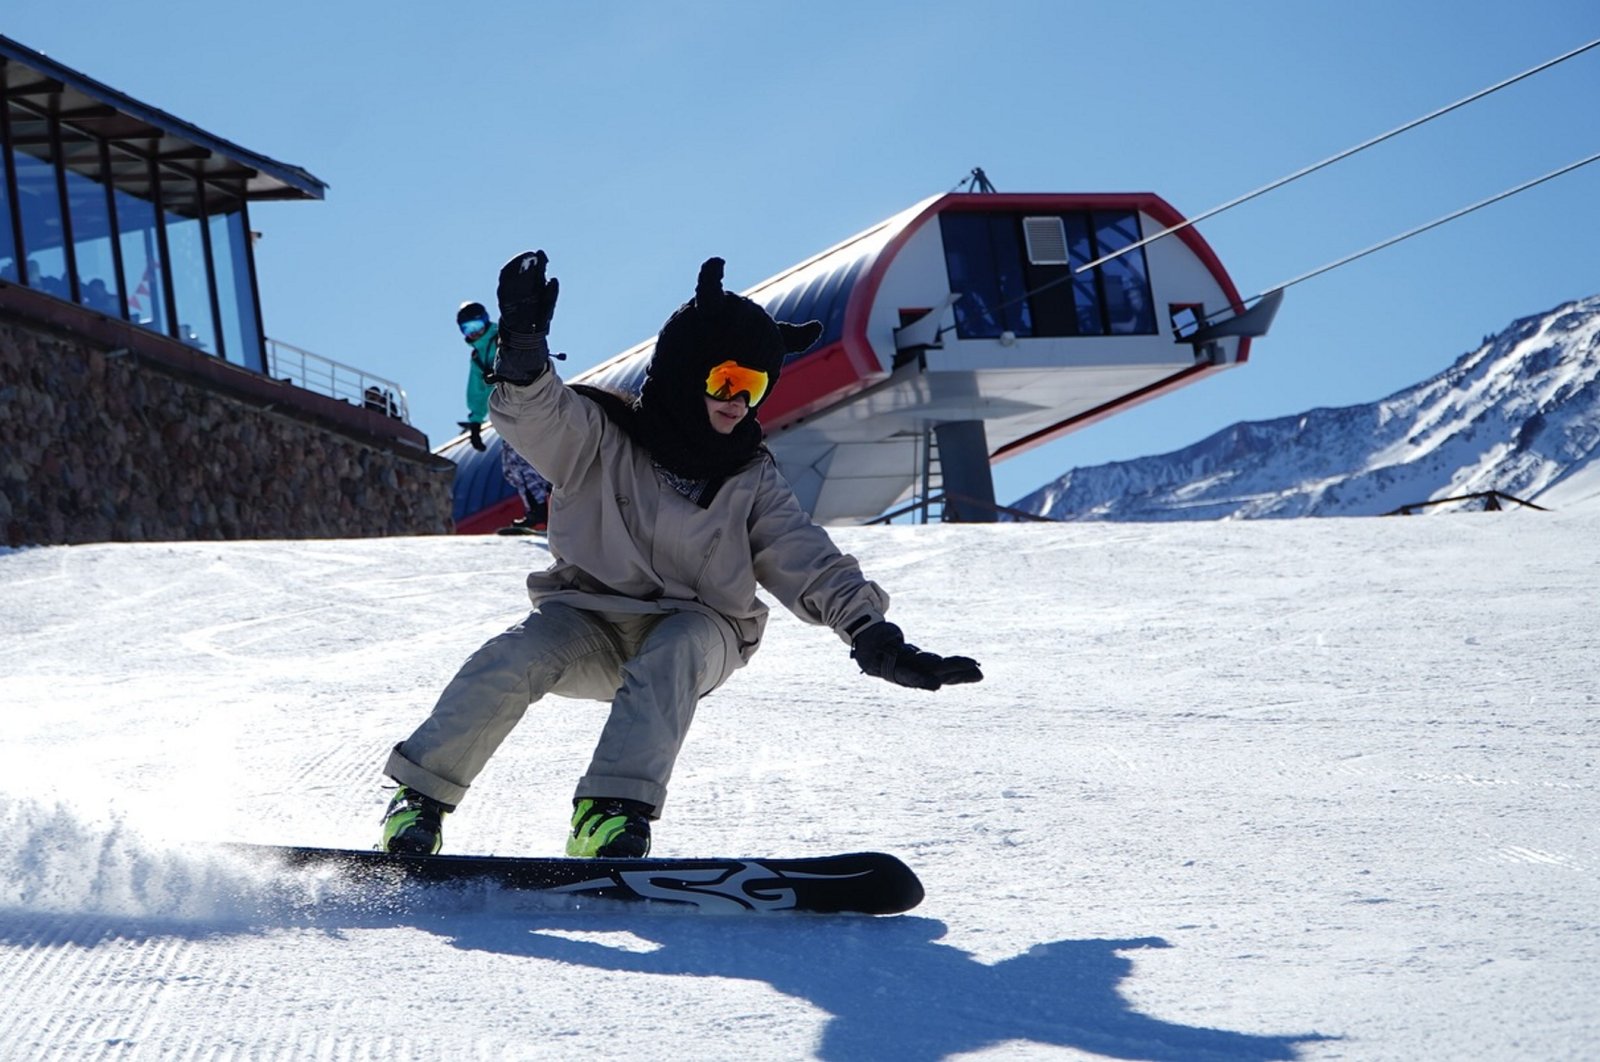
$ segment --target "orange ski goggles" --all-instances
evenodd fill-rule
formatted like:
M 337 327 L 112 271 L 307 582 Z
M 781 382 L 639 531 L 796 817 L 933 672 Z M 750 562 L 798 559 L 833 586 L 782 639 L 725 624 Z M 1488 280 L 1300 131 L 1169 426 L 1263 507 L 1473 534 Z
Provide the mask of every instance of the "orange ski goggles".
M 728 359 L 711 369 L 706 380 L 705 392 L 708 397 L 720 401 L 732 400 L 742 394 L 751 408 L 757 406 L 766 395 L 769 385 L 769 373 L 748 368 Z

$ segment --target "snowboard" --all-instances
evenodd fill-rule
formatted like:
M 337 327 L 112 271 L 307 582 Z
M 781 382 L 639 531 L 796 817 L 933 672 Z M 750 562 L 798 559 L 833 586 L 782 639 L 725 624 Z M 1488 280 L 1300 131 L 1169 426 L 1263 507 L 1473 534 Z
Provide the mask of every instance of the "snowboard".
M 924 897 L 923 885 L 910 868 L 893 855 L 871 852 L 795 858 L 694 858 L 594 859 L 449 855 L 401 855 L 369 850 L 259 845 L 231 845 L 233 850 L 274 859 L 288 866 L 329 868 L 346 879 L 392 888 L 408 884 L 449 885 L 487 885 L 566 897 L 669 904 L 711 912 L 784 912 L 894 914 L 914 908 Z

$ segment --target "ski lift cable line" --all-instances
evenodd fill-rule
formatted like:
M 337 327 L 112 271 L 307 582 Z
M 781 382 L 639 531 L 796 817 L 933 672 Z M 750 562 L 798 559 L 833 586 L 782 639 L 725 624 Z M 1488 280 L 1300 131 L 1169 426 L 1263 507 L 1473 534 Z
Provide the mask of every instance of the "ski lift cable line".
M 1275 292 L 1283 290 L 1406 240 L 1558 177 L 1600 160 L 1600 151 L 1589 156 L 1467 206 L 1425 224 L 1396 235 L 1310 271 L 1244 300 L 1245 304 L 1253 303 Z
M 1595 48 L 1600 46 L 1600 37 L 1567 52 L 1361 143 L 1188 219 L 1136 241 L 1073 269 L 1074 274 L 1082 273 L 1167 236 L 1203 221 L 1386 141 Z
M 1066 274 L 1003 302 L 997 309 L 1003 309 L 1019 304 L 1030 297 L 1069 281 L 1087 271 L 1258 197 L 1421 125 L 1561 63 L 1600 46 L 1600 37 L 1531 68 L 1321 161 L 1174 225 L 1133 242 L 1082 265 L 1069 268 Z M 1469 208 L 1433 224 L 1440 224 L 1523 189 L 1519 188 Z M 1368 253 L 1417 233 L 1412 232 L 1362 253 Z M 1564 169 L 1530 183 L 1527 187 L 1568 171 Z M 1245 305 L 1257 301 L 1273 289 L 1244 301 Z M 1228 312 L 1227 307 L 1208 315 L 1208 320 Z M 940 336 L 956 327 L 952 324 L 939 329 Z M 1587 164 L 1588 159 L 1569 168 Z

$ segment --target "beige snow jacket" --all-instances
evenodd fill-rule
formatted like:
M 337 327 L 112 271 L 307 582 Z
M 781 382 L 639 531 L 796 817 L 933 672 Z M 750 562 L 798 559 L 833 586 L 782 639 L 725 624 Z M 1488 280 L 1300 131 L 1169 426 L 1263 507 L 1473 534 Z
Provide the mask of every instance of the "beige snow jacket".
M 593 611 L 631 614 L 684 610 L 701 612 L 719 620 L 729 647 L 729 672 L 747 662 L 760 644 L 769 609 L 757 595 L 758 583 L 803 620 L 831 628 L 848 643 L 846 629 L 860 620 L 882 620 L 890 599 L 802 508 L 770 456 L 765 453 L 724 482 L 709 508 L 702 509 L 661 480 L 649 455 L 609 419 L 598 404 L 568 389 L 552 368 L 529 386 L 497 385 L 490 401 L 491 419 L 498 433 L 552 482 L 549 543 L 553 562 L 547 570 L 531 574 L 526 582 L 535 608 L 551 600 Z

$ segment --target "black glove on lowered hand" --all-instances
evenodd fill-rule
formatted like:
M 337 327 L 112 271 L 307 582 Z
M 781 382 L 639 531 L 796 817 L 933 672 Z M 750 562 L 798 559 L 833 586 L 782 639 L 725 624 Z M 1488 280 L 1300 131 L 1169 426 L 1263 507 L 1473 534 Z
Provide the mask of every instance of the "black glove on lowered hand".
M 548 369 L 550 357 L 547 336 L 559 293 L 559 281 L 546 276 L 547 256 L 540 250 L 520 253 L 505 264 L 499 274 L 497 293 L 500 316 L 497 354 L 493 376 L 495 380 L 521 386 L 534 382 Z
M 481 452 L 486 450 L 486 445 L 481 438 L 481 422 L 457 422 L 461 427 L 469 432 L 469 442 L 474 449 Z
M 851 654 L 864 673 L 907 687 L 937 691 L 943 684 L 955 684 L 981 681 L 983 676 L 978 663 L 969 657 L 960 656 L 944 657 L 923 651 L 905 642 L 901 628 L 887 621 L 880 621 L 865 628 L 855 635 Z

